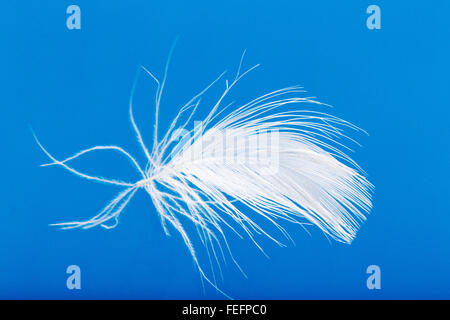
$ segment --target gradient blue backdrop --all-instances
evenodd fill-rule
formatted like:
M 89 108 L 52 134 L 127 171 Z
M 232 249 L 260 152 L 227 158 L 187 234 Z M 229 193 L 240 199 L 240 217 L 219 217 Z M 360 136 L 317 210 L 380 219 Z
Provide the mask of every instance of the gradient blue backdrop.
M 179 36 L 169 75 L 166 94 L 162 102 L 161 121 L 166 124 L 177 113 L 177 107 L 225 69 L 234 71 L 243 49 L 247 49 L 246 65 L 261 63 L 262 67 L 246 78 L 231 96 L 240 104 L 268 91 L 299 83 L 320 100 L 335 106 L 330 112 L 365 128 L 370 135 L 351 134 L 363 144 L 352 156 L 368 173 L 376 188 L 373 211 L 351 246 L 329 241 L 321 232 L 310 228 L 311 236 L 299 228 L 288 227 L 297 245 L 281 249 L 267 241 L 262 241 L 271 258 L 267 259 L 247 241 L 232 238 L 230 245 L 248 276 L 246 280 L 231 263 L 224 267 L 224 281 L 218 285 L 232 297 L 251 299 L 355 298 L 359 299 L 450 298 L 449 137 L 449 42 L 448 1 L 309 1 L 107 1 L 18 1 L 2 3 L 0 11 L 1 173 L 0 196 L 0 298 L 162 298 L 224 298 L 208 285 L 203 290 L 199 275 L 181 238 L 175 232 L 169 239 L 165 236 L 149 197 L 141 190 L 123 213 L 119 227 L 113 230 L 97 229 L 64 231 L 49 227 L 50 223 L 90 217 L 99 211 L 119 190 L 113 187 L 83 180 L 57 167 L 39 168 L 47 159 L 33 140 L 30 125 L 54 156 L 63 157 L 91 145 L 119 144 L 144 161 L 128 122 L 127 106 L 131 85 L 138 65 L 142 64 L 161 77 L 169 48 L 175 38 Z M 118 155 L 105 152 L 76 162 L 77 167 L 90 173 L 130 180 L 138 179 L 129 164 Z M 135 104 L 136 116 L 147 141 L 151 141 L 154 85 L 145 76 L 138 84 Z M 66 267 L 72 264 L 80 265 L 82 273 L 82 290 L 69 291 L 66 287 Z M 82 13 L 82 29 L 71 31 L 66 28 L 66 7 L 71 4 L 80 5 Z M 382 289 L 371 291 L 366 288 L 366 267 L 372 264 L 380 265 L 382 272 Z M 382 9 L 382 30 L 366 29 L 366 7 L 377 3 Z M 207 102 L 199 114 L 208 110 Z

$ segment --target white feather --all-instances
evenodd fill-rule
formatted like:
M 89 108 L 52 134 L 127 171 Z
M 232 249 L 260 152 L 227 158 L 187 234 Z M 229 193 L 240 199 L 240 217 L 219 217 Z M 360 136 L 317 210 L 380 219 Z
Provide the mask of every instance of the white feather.
M 221 78 L 223 74 L 181 108 L 162 139 L 158 141 L 158 113 L 167 73 L 168 63 L 162 83 L 146 69 L 142 68 L 159 84 L 155 99 L 155 126 L 152 152 L 147 149 L 133 116 L 132 102 L 137 76 L 133 87 L 130 100 L 130 118 L 139 143 L 148 161 L 144 170 L 126 150 L 116 146 L 98 146 L 84 150 L 62 161 L 57 160 L 37 141 L 39 145 L 53 162 L 45 165 L 59 165 L 81 177 L 101 182 L 126 187 L 100 213 L 86 221 L 78 221 L 55 224 L 64 228 L 89 228 L 100 225 L 106 228 L 116 227 L 120 214 L 137 190 L 145 189 L 151 198 L 160 217 L 164 230 L 168 234 L 167 223 L 175 228 L 181 235 L 203 277 L 216 288 L 215 280 L 210 280 L 202 269 L 192 242 L 180 218 L 185 217 L 193 223 L 209 255 L 209 249 L 217 260 L 216 245 L 221 249 L 224 243 L 234 261 L 226 239 L 226 227 L 242 237 L 242 231 L 262 250 L 255 235 L 265 235 L 280 245 L 284 245 L 247 214 L 249 209 L 275 226 L 289 239 L 289 235 L 282 226 L 283 222 L 302 224 L 307 223 L 315 225 L 326 234 L 339 241 L 349 243 L 354 239 L 359 226 L 371 208 L 371 185 L 360 168 L 342 151 L 345 146 L 337 141 L 344 138 L 343 128 L 358 129 L 350 123 L 326 114 L 302 110 L 299 106 L 321 104 L 310 97 L 298 97 L 305 92 L 301 87 L 290 87 L 269 93 L 225 115 L 222 106 L 223 100 L 240 79 L 254 67 L 241 74 L 242 59 L 234 81 L 225 81 L 225 90 L 199 127 L 187 129 L 204 93 Z M 138 182 L 127 182 L 87 175 L 68 166 L 67 162 L 83 155 L 98 150 L 111 150 L 119 152 L 129 159 L 141 177 Z M 180 124 L 182 117 L 189 111 L 187 119 Z M 178 141 L 180 130 L 184 132 L 183 139 Z

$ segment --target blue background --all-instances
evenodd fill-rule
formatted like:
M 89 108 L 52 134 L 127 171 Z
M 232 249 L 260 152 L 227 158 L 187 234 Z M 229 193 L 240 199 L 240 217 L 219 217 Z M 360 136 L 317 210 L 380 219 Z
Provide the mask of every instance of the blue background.
M 114 144 L 121 145 L 143 162 L 144 158 L 135 141 L 127 115 L 129 93 L 138 65 L 142 64 L 161 77 L 169 49 L 175 38 L 179 39 L 171 65 L 166 93 L 162 101 L 161 120 L 165 124 L 177 113 L 177 107 L 226 69 L 234 72 L 243 49 L 247 49 L 246 66 L 261 63 L 261 68 L 249 75 L 230 96 L 240 104 L 269 91 L 295 84 L 304 85 L 311 95 L 334 106 L 330 112 L 367 130 L 370 136 L 351 133 L 362 145 L 352 156 L 369 174 L 369 178 L 376 186 L 373 211 L 352 245 L 331 242 L 318 230 L 310 228 L 311 236 L 298 227 L 287 226 L 297 245 L 282 248 L 262 239 L 270 259 L 266 258 L 247 241 L 231 238 L 233 252 L 248 275 L 246 280 L 231 263 L 223 267 L 224 279 L 218 286 L 235 299 L 369 299 L 450 298 L 449 130 L 449 1 L 346 1 L 345 5 L 334 1 L 102 1 L 70 1 L 2 2 L 0 24 L 1 160 L 0 213 L 0 298 L 118 298 L 133 299 L 224 298 L 210 286 L 202 287 L 199 275 L 180 236 L 165 237 L 151 200 L 143 191 L 138 192 L 123 213 L 117 229 L 64 230 L 48 227 L 49 223 L 88 218 L 98 212 L 120 189 L 83 180 L 57 167 L 40 168 L 47 159 L 33 140 L 30 125 L 42 142 L 55 156 L 62 158 L 88 146 Z M 73 163 L 85 172 L 129 180 L 137 179 L 130 165 L 117 154 L 105 152 Z M 135 104 L 136 116 L 147 142 L 151 142 L 154 85 L 144 76 L 138 84 Z M 80 265 L 82 275 L 82 290 L 66 289 L 66 267 L 72 264 Z M 382 14 L 382 30 L 366 29 L 366 8 L 371 4 L 380 5 Z M 81 7 L 82 30 L 66 29 L 66 7 L 74 3 Z M 381 290 L 368 290 L 366 286 L 366 267 L 372 264 L 381 266 Z M 208 112 L 208 104 L 203 104 L 201 113 Z

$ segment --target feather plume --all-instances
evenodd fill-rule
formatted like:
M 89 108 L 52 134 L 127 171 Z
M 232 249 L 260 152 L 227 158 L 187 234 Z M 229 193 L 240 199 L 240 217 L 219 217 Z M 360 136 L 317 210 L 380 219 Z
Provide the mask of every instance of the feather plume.
M 301 97 L 306 93 L 301 87 L 293 86 L 271 92 L 227 113 L 223 104 L 230 91 L 244 76 L 259 65 L 242 72 L 243 53 L 235 79 L 225 81 L 225 89 L 206 117 L 192 129 L 188 130 L 202 97 L 209 88 L 223 78 L 225 72 L 182 107 L 162 138 L 158 137 L 158 123 L 159 109 L 166 79 L 172 48 L 167 64 L 163 80 L 159 81 L 153 74 L 143 67 L 139 69 L 130 96 L 129 115 L 137 140 L 147 159 L 146 167 L 142 168 L 134 157 L 119 146 L 97 146 L 83 150 L 63 160 L 58 160 L 49 153 L 36 138 L 37 143 L 52 161 L 42 166 L 58 165 L 83 178 L 122 187 L 122 191 L 99 213 L 87 221 L 76 221 L 53 224 L 65 228 L 91 228 L 99 225 L 106 228 L 115 227 L 124 208 L 138 190 L 143 189 L 148 193 L 156 209 L 165 232 L 169 235 L 168 224 L 181 235 L 202 277 L 219 291 L 214 278 L 210 280 L 200 263 L 189 234 L 181 222 L 181 216 L 191 221 L 207 251 L 211 251 L 218 263 L 216 246 L 226 248 L 234 262 L 240 268 L 232 255 L 226 239 L 226 228 L 239 235 L 245 234 L 262 251 L 256 236 L 263 234 L 282 247 L 284 244 L 248 215 L 249 209 L 274 226 L 289 240 L 289 236 L 282 223 L 312 224 L 337 241 L 349 243 L 354 239 L 359 226 L 371 209 L 371 195 L 373 187 L 361 169 L 343 150 L 348 149 L 341 141 L 349 138 L 344 135 L 344 129 L 361 130 L 346 121 L 327 114 L 304 110 L 303 106 L 322 104 L 311 97 Z M 118 152 L 125 156 L 135 168 L 141 179 L 135 182 L 127 182 L 84 174 L 68 165 L 69 161 L 98 150 L 108 150 Z M 140 71 L 147 73 L 158 85 L 155 97 L 155 123 L 152 149 L 147 148 L 133 116 L 133 96 Z

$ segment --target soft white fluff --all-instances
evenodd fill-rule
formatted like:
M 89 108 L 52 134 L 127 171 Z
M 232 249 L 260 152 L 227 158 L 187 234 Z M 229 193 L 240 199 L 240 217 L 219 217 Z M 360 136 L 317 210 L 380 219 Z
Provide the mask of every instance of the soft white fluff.
M 185 217 L 193 223 L 207 251 L 217 260 L 216 247 L 221 251 L 224 244 L 234 262 L 226 240 L 227 227 L 240 236 L 244 233 L 262 250 L 255 235 L 265 235 L 279 244 L 283 244 L 247 214 L 249 209 L 275 226 L 289 239 L 289 235 L 282 227 L 283 222 L 315 225 L 326 234 L 339 241 L 349 243 L 354 239 L 359 226 L 371 208 L 371 185 L 360 168 L 342 151 L 343 128 L 358 129 L 346 121 L 321 113 L 302 110 L 304 105 L 321 104 L 309 97 L 298 97 L 306 92 L 300 87 L 294 86 L 275 91 L 258 98 L 226 114 L 222 105 L 229 92 L 243 76 L 255 67 L 241 73 L 242 58 L 237 74 L 231 82 L 225 80 L 225 90 L 199 127 L 187 129 L 204 93 L 221 78 L 223 74 L 186 104 L 175 118 L 162 138 L 158 139 L 158 122 L 159 108 L 167 73 L 167 67 L 162 83 L 146 69 L 141 68 L 159 84 L 155 99 L 155 124 L 152 150 L 147 149 L 133 116 L 132 102 L 137 76 L 133 87 L 130 100 L 130 119 L 138 141 L 148 161 L 144 170 L 126 150 L 116 146 L 98 146 L 84 150 L 62 161 L 56 159 L 37 141 L 39 145 L 52 161 L 49 165 L 59 165 L 83 178 L 125 187 L 100 213 L 86 221 L 77 221 L 54 224 L 66 228 L 89 228 L 99 225 L 108 228 L 116 226 L 119 216 L 138 189 L 145 189 L 150 196 L 160 217 L 165 233 L 170 234 L 166 226 L 170 225 L 180 233 L 203 277 L 215 287 L 215 280 L 210 280 L 200 265 L 194 246 L 180 218 Z M 86 175 L 68 166 L 68 162 L 85 154 L 99 150 L 111 150 L 125 154 L 142 178 L 136 182 L 127 182 Z M 180 128 L 184 137 L 180 140 Z

